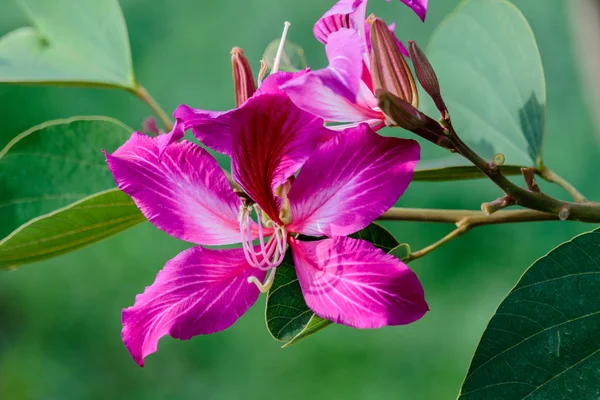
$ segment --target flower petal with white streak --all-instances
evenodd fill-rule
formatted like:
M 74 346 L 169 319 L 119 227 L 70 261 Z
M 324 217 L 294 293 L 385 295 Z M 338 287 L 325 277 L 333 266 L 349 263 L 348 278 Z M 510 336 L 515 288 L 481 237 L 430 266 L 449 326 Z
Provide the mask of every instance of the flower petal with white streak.
M 159 339 L 167 334 L 178 339 L 186 340 L 198 335 L 208 334 L 224 330 L 229 327 L 255 303 L 259 295 L 257 286 L 246 281 L 252 275 L 261 281 L 265 279 L 266 273 L 248 265 L 241 249 L 213 250 L 194 247 L 181 253 L 167 263 L 157 276 L 155 282 L 136 298 L 134 306 L 123 310 L 122 317 L 123 326 L 122 337 L 125 345 L 136 363 L 143 367 L 145 357 L 156 351 Z
M 295 239 L 291 240 L 292 252 L 298 278 L 306 303 L 313 312 L 320 317 L 337 323 L 357 328 L 378 328 L 383 326 L 409 324 L 421 318 L 428 310 L 423 289 L 416 275 L 402 262 L 365 241 L 343 237 L 311 242 L 302 242 Z

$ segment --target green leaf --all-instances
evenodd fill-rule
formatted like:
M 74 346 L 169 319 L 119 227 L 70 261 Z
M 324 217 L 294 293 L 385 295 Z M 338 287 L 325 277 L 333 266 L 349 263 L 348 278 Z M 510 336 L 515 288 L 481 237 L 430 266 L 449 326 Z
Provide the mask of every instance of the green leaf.
M 532 265 L 499 307 L 489 324 L 476 351 L 459 396 L 459 400 L 482 399 L 502 399 L 506 400 L 527 399 L 599 399 L 600 392 L 600 230 L 581 235 L 561 245 Z
M 291 72 L 296 72 L 305 69 L 307 65 L 307 62 L 304 50 L 301 46 L 286 39 L 280 61 L 279 70 Z M 266 48 L 262 58 L 270 69 L 273 69 L 274 63 L 280 43 L 280 39 L 274 39 Z
M 106 165 L 101 149 L 112 152 L 128 139 L 132 130 L 118 121 L 102 117 L 88 117 L 48 122 L 24 132 L 11 141 L 0 153 L 0 238 L 6 238 L 0 242 L 0 266 L 5 267 L 49 257 L 61 253 L 61 248 L 73 249 L 100 239 L 141 221 L 138 210 L 124 196 L 110 192 L 98 194 L 114 187 L 114 181 Z M 104 223 L 107 232 L 94 228 Z
M 267 296 L 265 315 L 267 328 L 274 339 L 285 343 L 282 347 L 289 346 L 329 326 L 332 322 L 316 316 L 305 303 L 295 270 L 291 249 L 289 249 L 282 264 L 277 269 L 273 285 Z M 400 253 L 400 245 L 390 232 L 379 225 L 373 223 L 366 228 L 350 236 L 368 241 L 387 252 L 394 250 Z
M 64 208 L 29 221 L 0 242 L 0 269 L 9 268 L 14 268 L 22 264 L 33 262 L 63 254 L 104 239 L 144 221 L 144 217 L 130 198 L 118 189 L 108 189 L 110 190 L 87 197 Z
M 367 241 L 371 243 L 376 247 L 380 248 L 387 253 L 389 252 L 400 244 L 391 233 L 380 225 L 376 223 L 372 223 L 366 228 L 349 236 L 356 239 L 361 239 Z
M 411 249 L 409 245 L 407 244 L 400 244 L 388 252 L 391 256 L 392 255 L 402 261 L 405 262 L 409 261 L 411 254 Z
M 295 270 L 291 249 L 287 253 L 281 265 L 277 267 L 275 279 L 267 298 L 265 315 L 267 327 L 272 336 L 277 340 L 285 343 L 283 347 L 291 345 L 333 323 L 320 318 L 313 313 L 305 303 Z
M 543 67 L 534 35 L 528 23 L 520 11 L 507 0 L 465 0 L 440 26 L 433 35 L 427 50 L 428 56 L 440 80 L 442 94 L 450 111 L 454 125 L 461 138 L 483 157 L 490 161 L 496 152 L 506 155 L 506 165 L 514 170 L 517 167 L 541 167 L 545 117 L 546 91 Z M 442 179 L 447 171 L 449 180 L 455 176 L 456 170 L 450 169 L 446 171 L 439 167 L 466 167 L 460 171 L 463 176 L 467 170 L 471 171 L 471 177 L 482 177 L 473 166 L 469 166 L 458 154 L 444 160 L 444 165 L 437 165 L 436 179 Z M 430 102 L 425 110 L 432 115 L 439 114 Z M 423 163 L 418 169 L 427 171 L 433 169 Z
M 20 0 L 21 5 L 30 18 L 33 26 L 21 28 L 11 32 L 0 38 L 0 82 L 14 83 L 71 84 L 119 87 L 134 89 L 135 85 L 127 29 L 121 9 L 117 0 Z

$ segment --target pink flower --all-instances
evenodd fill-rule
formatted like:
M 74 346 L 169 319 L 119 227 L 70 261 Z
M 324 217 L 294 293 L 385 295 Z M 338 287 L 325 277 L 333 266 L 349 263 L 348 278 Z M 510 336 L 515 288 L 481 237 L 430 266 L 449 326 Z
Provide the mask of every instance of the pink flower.
M 419 17 L 423 22 L 425 21 L 427 10 L 428 4 L 428 0 L 401 0 L 402 4 L 403 3 L 412 9 Z M 387 0 L 385 1 L 389 2 L 392 0 Z
M 380 137 L 364 125 L 340 133 L 322 144 L 322 120 L 294 106 L 284 93 L 271 93 L 251 98 L 243 106 L 229 114 L 227 123 L 213 120 L 208 129 L 226 129 L 228 136 L 219 146 L 231 155 L 232 177 L 249 197 L 243 200 L 233 191 L 215 159 L 201 147 L 186 141 L 169 144 L 160 152 L 161 137 L 153 138 L 136 133 L 119 149 L 105 158 L 120 189 L 129 194 L 150 222 L 170 235 L 200 245 L 227 245 L 242 242 L 242 248 L 212 249 L 196 246 L 184 251 L 167 263 L 152 285 L 136 298 L 135 305 L 123 311 L 123 341 L 135 361 L 142 366 L 146 356 L 156 350 L 159 339 L 166 334 L 179 339 L 217 332 L 229 327 L 257 301 L 260 290 L 267 291 L 289 245 L 292 252 L 297 274 L 307 305 L 320 317 L 356 328 L 369 328 L 410 323 L 421 318 L 428 309 L 422 288 L 415 274 L 403 263 L 367 242 L 346 237 L 368 225 L 390 207 L 407 188 L 419 158 L 419 146 L 415 141 Z M 297 239 L 299 233 L 326 238 L 310 242 Z
M 329 66 L 323 69 L 312 71 L 288 81 L 281 87 L 299 107 L 328 121 L 352 124 L 366 122 L 376 130 L 385 126 L 385 115 L 378 106 L 378 102 L 375 96 L 371 74 L 371 47 L 369 27 L 366 21 L 367 0 L 340 0 L 327 12 L 322 17 L 314 26 L 314 36 L 325 45 Z M 422 1 L 403 1 L 417 12 L 420 4 L 425 11 L 427 0 Z M 396 39 L 398 47 L 403 54 L 409 55 L 400 41 Z M 392 24 L 389 30 L 395 29 Z M 343 125 L 344 128 L 351 125 Z

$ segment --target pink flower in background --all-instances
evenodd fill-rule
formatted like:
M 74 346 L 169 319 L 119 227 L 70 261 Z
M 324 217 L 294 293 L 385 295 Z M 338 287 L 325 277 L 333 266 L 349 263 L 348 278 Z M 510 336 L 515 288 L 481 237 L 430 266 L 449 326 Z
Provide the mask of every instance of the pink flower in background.
M 327 68 L 308 72 L 285 83 L 281 87 L 299 107 L 324 119 L 329 122 L 347 123 L 342 128 L 365 121 L 376 130 L 385 126 L 385 116 L 378 106 L 378 102 L 375 96 L 371 73 L 371 44 L 368 24 L 366 20 L 367 0 L 341 0 L 320 18 L 314 27 L 314 35 L 318 40 L 326 45 L 326 53 L 330 64 Z M 404 1 L 417 12 L 419 5 L 426 5 L 426 1 Z M 403 54 L 409 55 L 400 41 L 396 39 L 398 47 Z M 393 31 L 393 24 L 389 29 Z
M 425 21 L 427 10 L 428 4 L 428 0 L 401 0 L 402 4 L 403 3 L 412 9 L 419 16 L 422 21 Z M 385 1 L 389 2 L 392 0 L 387 0 Z
M 232 177 L 248 196 L 244 201 L 233 191 L 215 159 L 200 146 L 184 141 L 159 147 L 163 137 L 152 138 L 136 133 L 119 149 L 105 158 L 120 189 L 129 194 L 150 222 L 170 235 L 200 245 L 226 245 L 242 242 L 242 249 L 208 249 L 197 246 L 184 251 L 167 263 L 152 285 L 136 298 L 135 305 L 123 311 L 123 340 L 135 361 L 143 366 L 144 357 L 156 350 L 159 339 L 167 334 L 180 339 L 221 331 L 232 325 L 257 300 L 260 290 L 267 291 L 289 244 L 291 249 L 300 285 L 308 306 L 320 317 L 358 328 L 369 328 L 410 323 L 422 317 L 428 309 L 421 286 L 415 274 L 403 263 L 367 242 L 346 237 L 368 225 L 393 205 L 409 184 L 419 157 L 419 146 L 415 141 L 380 137 L 364 124 L 340 133 L 322 144 L 323 121 L 293 105 L 284 93 L 272 93 L 254 97 L 229 115 L 226 124 L 216 118 L 206 125 L 207 129 L 225 129 L 228 133 L 219 146 L 231 155 Z M 298 233 L 327 238 L 309 242 L 298 240 Z

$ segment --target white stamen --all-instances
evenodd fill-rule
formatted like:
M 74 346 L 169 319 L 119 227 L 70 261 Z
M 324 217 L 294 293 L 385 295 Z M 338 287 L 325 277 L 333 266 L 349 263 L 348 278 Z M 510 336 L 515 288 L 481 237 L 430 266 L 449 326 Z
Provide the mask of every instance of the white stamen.
M 279 226 L 269 219 L 266 223 L 263 219 L 263 212 L 257 205 L 253 206 L 242 206 L 240 210 L 239 221 L 239 225 L 241 237 L 241 241 L 244 254 L 247 261 L 251 266 L 261 270 L 266 271 L 276 267 L 282 262 L 285 254 L 287 237 L 287 233 L 284 227 Z M 258 237 L 260 244 L 260 249 L 256 249 L 253 243 L 253 237 L 251 223 L 254 222 L 251 215 L 253 208 L 256 213 L 258 229 Z M 263 228 L 263 224 L 267 227 L 273 227 L 273 232 L 266 244 Z
M 257 279 L 256 277 L 252 276 L 247 279 L 248 284 L 249 283 L 253 283 L 257 286 L 261 293 L 266 293 L 269 291 L 273 284 L 275 276 L 275 268 L 273 268 L 269 273 L 267 279 L 264 284 Z
M 288 31 L 290 26 L 290 22 L 286 21 L 284 24 L 284 28 L 277 52 L 276 57 L 275 56 L 273 67 L 271 72 L 272 74 L 278 72 L 283 52 Z

